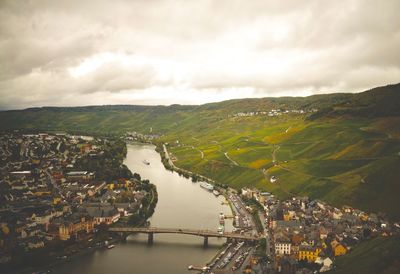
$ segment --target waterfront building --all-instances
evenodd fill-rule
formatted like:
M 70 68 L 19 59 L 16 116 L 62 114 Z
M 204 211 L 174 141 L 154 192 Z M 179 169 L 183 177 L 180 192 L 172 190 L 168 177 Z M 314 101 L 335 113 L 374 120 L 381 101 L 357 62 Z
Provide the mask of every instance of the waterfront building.
M 78 237 L 78 233 L 89 233 L 93 232 L 95 222 L 94 222 L 93 218 L 87 215 L 77 214 L 72 214 L 62 220 L 64 221 L 59 225 L 59 238 L 62 240 L 67 240 L 71 238 L 73 236 Z
M 99 204 L 93 206 L 89 205 L 85 206 L 85 209 L 88 214 L 89 215 L 93 218 L 94 222 L 96 225 L 104 223 L 105 224 L 109 225 L 114 223 L 118 221 L 121 215 L 117 208 L 115 206 L 108 204 L 105 205 Z

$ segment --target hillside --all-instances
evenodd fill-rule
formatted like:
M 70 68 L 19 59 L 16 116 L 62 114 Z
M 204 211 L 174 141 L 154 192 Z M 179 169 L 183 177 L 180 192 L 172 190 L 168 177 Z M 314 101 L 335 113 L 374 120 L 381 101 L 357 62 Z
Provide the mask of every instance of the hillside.
M 371 274 L 382 273 L 391 274 L 398 273 L 400 262 L 398 255 L 400 251 L 400 240 L 399 236 L 390 236 L 392 237 L 377 238 L 361 243 L 350 253 L 343 257 L 339 257 L 336 261 L 337 267 L 328 273 L 358 273 Z
M 94 133 L 120 134 L 129 131 L 135 131 L 146 132 L 151 126 L 155 133 L 164 134 L 170 131 L 182 128 L 182 124 L 190 127 L 194 122 L 206 125 L 211 122 L 225 118 L 238 112 L 266 111 L 272 109 L 301 109 L 310 110 L 345 102 L 354 95 L 351 94 L 332 94 L 328 95 L 318 95 L 306 97 L 292 97 L 245 99 L 239 99 L 201 105 L 144 106 L 136 105 L 116 105 L 73 107 L 51 107 L 31 108 L 23 110 L 0 111 L 0 117 L 1 121 L 0 130 L 25 129 L 78 131 Z
M 395 85 L 391 85 L 375 88 L 359 94 L 355 94 L 354 96 L 332 105 L 323 108 L 321 112 L 317 113 L 313 118 L 329 115 L 330 116 L 339 116 L 348 115 L 360 117 L 371 118 L 381 117 L 400 116 L 400 110 L 399 106 L 400 98 L 400 91 L 399 84 Z
M 17 111 L 0 112 L 1 130 L 26 129 L 70 131 L 94 134 L 122 134 L 128 131 L 148 132 L 151 127 L 153 133 L 162 134 L 160 141 L 168 143 L 170 152 L 175 156 L 175 165 L 188 169 L 235 187 L 252 186 L 273 192 L 283 198 L 293 195 L 307 195 L 313 198 L 320 198 L 338 206 L 346 204 L 370 211 L 387 213 L 391 218 L 400 219 L 400 206 L 397 194 L 400 188 L 400 84 L 372 89 L 363 93 L 319 95 L 304 97 L 288 97 L 232 100 L 196 106 L 132 106 L 128 105 L 67 108 L 35 108 Z M 280 113 L 269 115 L 270 111 L 278 109 Z M 274 183 L 270 182 L 272 175 L 279 179 Z

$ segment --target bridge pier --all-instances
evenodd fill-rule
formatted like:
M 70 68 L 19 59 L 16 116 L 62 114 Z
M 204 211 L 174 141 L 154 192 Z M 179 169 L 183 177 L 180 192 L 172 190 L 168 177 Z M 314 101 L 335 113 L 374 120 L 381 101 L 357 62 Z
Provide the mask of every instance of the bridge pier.
M 119 236 L 121 240 L 122 239 L 124 241 L 126 241 L 127 235 L 127 234 L 123 232 L 119 232 Z
M 204 240 L 203 246 L 206 247 L 208 246 L 208 237 L 206 236 L 205 235 Z
M 148 233 L 148 244 L 151 245 L 153 244 L 153 240 L 154 236 L 152 232 L 150 233 Z

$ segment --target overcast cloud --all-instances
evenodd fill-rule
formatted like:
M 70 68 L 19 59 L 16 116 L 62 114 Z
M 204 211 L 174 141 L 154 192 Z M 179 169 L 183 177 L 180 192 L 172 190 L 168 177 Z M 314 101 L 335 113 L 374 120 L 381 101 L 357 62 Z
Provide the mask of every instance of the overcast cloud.
M 355 0 L 351 1 L 254 1 L 215 0 L 211 1 L 59 1 L 0 1 L 0 7 L 0 109 L 17 109 L 35 106 L 69 106 L 103 104 L 197 104 L 234 98 L 278 96 L 284 95 L 297 96 L 331 92 L 356 92 L 376 86 L 400 82 L 400 0 L 371 1 Z

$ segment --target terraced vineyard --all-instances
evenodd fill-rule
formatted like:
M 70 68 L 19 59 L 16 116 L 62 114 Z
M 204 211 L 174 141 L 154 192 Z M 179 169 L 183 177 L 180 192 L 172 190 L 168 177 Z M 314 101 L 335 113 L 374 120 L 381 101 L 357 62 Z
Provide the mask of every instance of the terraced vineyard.
M 175 164 L 179 167 L 193 171 L 233 187 L 254 186 L 262 190 L 271 191 L 283 199 L 293 195 L 304 195 L 325 200 L 337 206 L 348 204 L 367 211 L 383 212 L 395 219 L 400 219 L 400 206 L 398 196 L 400 190 L 400 84 L 378 88 L 359 94 L 335 94 L 296 98 L 290 97 L 234 100 L 197 106 L 105 106 L 70 108 L 40 108 L 17 111 L 0 112 L 1 129 L 62 130 L 88 134 L 123 134 L 129 130 L 148 134 L 151 127 L 152 133 L 160 134 L 159 143 L 168 143 L 168 149 L 175 157 Z M 279 108 L 279 115 L 265 115 Z M 271 184 L 272 175 L 278 180 Z
M 237 187 L 254 186 L 260 189 L 271 191 L 282 197 L 294 195 L 307 195 L 313 198 L 319 198 L 336 205 L 350 204 L 371 211 L 389 212 L 392 217 L 399 217 L 397 198 L 391 193 L 400 191 L 400 171 L 395 167 L 400 165 L 400 139 L 390 136 L 386 130 L 374 128 L 374 124 L 381 124 L 385 118 L 371 120 L 362 118 L 352 119 L 332 118 L 310 121 L 298 116 L 267 119 L 262 121 L 258 118 L 231 118 L 217 123 L 206 130 L 181 132 L 163 137 L 163 141 L 169 143 L 169 149 L 176 158 L 175 165 L 210 177 L 222 183 Z M 392 120 L 389 127 L 392 131 L 399 125 L 397 120 Z M 279 180 L 272 184 L 270 178 L 273 176 Z

